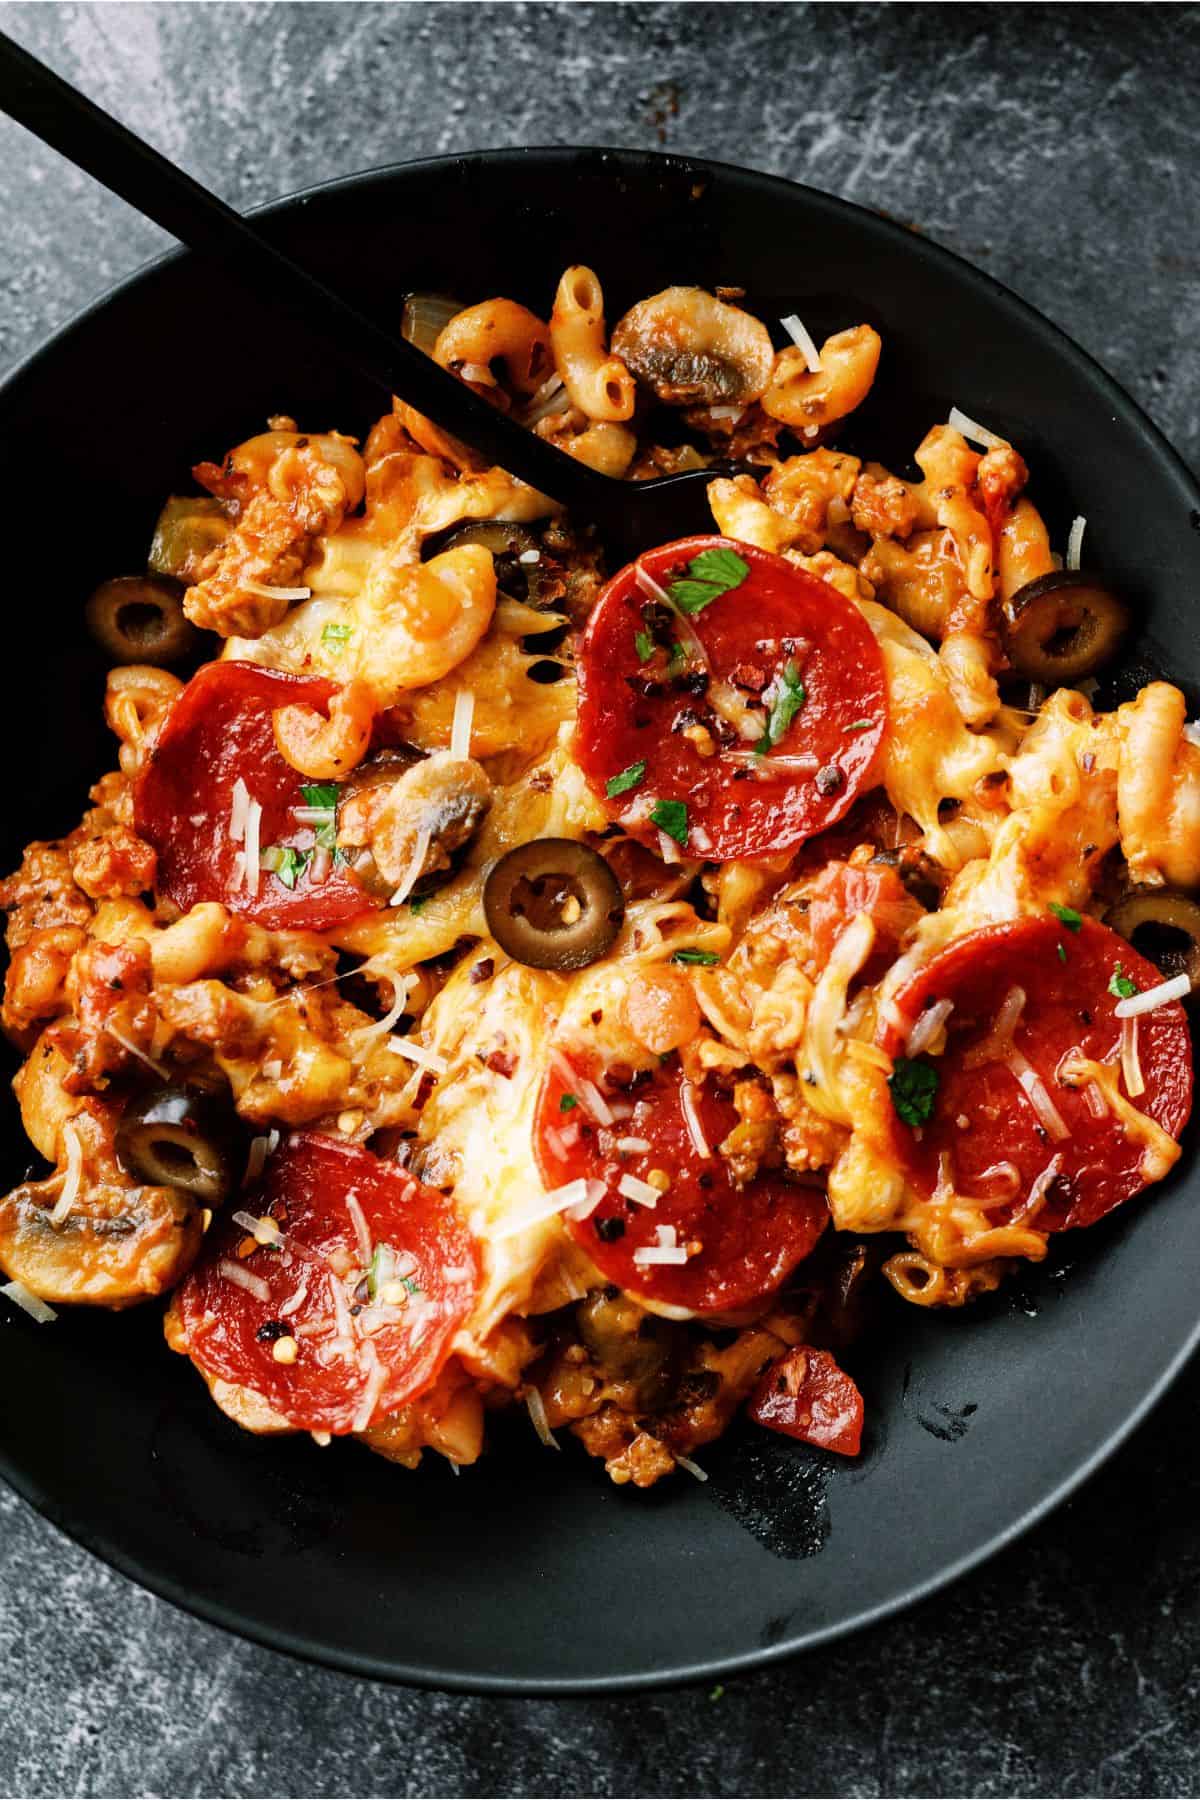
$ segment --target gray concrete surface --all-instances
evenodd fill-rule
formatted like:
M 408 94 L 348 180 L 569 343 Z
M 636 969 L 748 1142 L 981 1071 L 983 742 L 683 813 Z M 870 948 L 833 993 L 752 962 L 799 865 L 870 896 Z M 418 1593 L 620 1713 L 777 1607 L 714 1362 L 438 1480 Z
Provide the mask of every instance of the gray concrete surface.
M 1194 466 L 1200 457 L 1200 108 L 1200 6 L 725 5 L 3 5 L 0 25 L 241 207 L 320 179 L 389 160 L 486 145 L 591 141 L 676 148 L 764 167 L 890 211 L 989 270 L 1063 325 L 1130 389 Z M 586 1702 L 479 1700 L 388 1689 L 301 1665 L 229 1638 L 134 1589 L 0 1492 L 0 1795 L 387 1795 L 484 1794 L 1189 1795 L 1200 1789 L 1200 1476 L 1194 1446 L 1200 1372 L 1193 1371 L 1125 1451 L 1065 1510 L 996 1562 L 903 1619 L 813 1658 L 704 1692 Z M 160 235 L 16 130 L 0 121 L 0 368 L 12 363 L 73 311 L 161 246 Z

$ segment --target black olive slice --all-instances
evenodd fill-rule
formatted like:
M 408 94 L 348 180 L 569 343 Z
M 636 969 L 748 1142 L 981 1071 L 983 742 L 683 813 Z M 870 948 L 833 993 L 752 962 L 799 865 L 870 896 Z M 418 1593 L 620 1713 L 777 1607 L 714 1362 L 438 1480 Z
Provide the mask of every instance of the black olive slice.
M 234 1191 L 245 1163 L 239 1125 L 228 1101 L 197 1089 L 166 1084 L 136 1096 L 128 1103 L 117 1128 L 115 1143 L 118 1158 L 128 1173 L 147 1185 L 182 1189 L 209 1206 L 217 1206 Z
M 525 966 L 562 971 L 584 968 L 604 955 L 617 937 L 624 917 L 624 904 L 618 881 L 604 858 L 586 845 L 569 839 L 547 838 L 532 841 L 509 852 L 489 871 L 482 898 L 489 930 L 506 953 Z
M 169 578 L 150 576 L 122 576 L 104 582 L 91 594 L 86 607 L 86 621 L 93 636 L 115 664 L 174 665 L 199 652 L 202 636 L 184 615 L 179 585 Z
M 1131 889 L 1105 913 L 1105 922 L 1159 968 L 1168 979 L 1186 972 L 1194 987 L 1200 985 L 1200 904 L 1187 894 L 1168 888 Z
M 1014 672 L 1025 679 L 1050 685 L 1076 682 L 1091 675 L 1116 655 L 1130 622 L 1129 608 L 1098 578 L 1079 571 L 1054 571 L 1024 585 L 1003 606 L 1004 645 Z
M 449 550 L 471 544 L 478 545 L 493 553 L 498 590 L 507 597 L 535 606 L 540 604 L 546 575 L 541 559 L 541 546 L 538 538 L 527 526 L 501 519 L 464 522 L 428 539 L 422 549 L 422 560 Z

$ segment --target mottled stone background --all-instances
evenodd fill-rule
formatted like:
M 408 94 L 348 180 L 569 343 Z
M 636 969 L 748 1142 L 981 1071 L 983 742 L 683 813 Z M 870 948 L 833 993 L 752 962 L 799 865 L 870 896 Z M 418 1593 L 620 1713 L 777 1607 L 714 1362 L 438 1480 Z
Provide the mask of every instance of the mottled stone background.
M 366 165 L 477 146 L 587 141 L 680 149 L 764 167 L 891 212 L 981 265 L 1061 323 L 1134 393 L 1194 465 L 1200 456 L 1200 6 L 354 5 L 3 5 L 0 24 L 239 207 Z M 110 1573 L 5 1494 L 0 1496 L 0 1792 L 6 1795 L 770 1794 L 1187 1795 L 1200 1789 L 1200 1473 L 1195 1450 L 1200 1371 L 1193 1371 L 1132 1443 L 1081 1496 L 1014 1550 L 905 1618 L 816 1657 L 704 1692 L 586 1702 L 477 1700 L 393 1690 L 295 1664 L 196 1623 Z M 163 244 L 159 234 L 14 128 L 0 124 L 0 367 Z

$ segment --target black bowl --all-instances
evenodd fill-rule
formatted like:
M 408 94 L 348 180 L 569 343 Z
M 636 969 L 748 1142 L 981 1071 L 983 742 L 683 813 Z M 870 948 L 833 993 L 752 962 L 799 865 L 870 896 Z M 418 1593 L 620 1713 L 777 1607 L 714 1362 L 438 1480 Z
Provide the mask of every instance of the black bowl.
M 203 1616 L 259 1640 L 367 1675 L 465 1688 L 555 1692 L 710 1677 L 827 1640 L 923 1596 L 1010 1540 L 1083 1481 L 1160 1397 L 1198 1338 L 1191 1210 L 1200 1188 L 1189 1154 L 1178 1176 L 1098 1229 L 1059 1240 L 1054 1260 L 1012 1293 L 956 1318 L 894 1306 L 856 1364 L 869 1402 L 865 1455 L 853 1465 L 775 1438 L 738 1433 L 704 1453 L 708 1485 L 677 1479 L 648 1495 L 614 1490 L 578 1450 L 544 1451 L 521 1419 L 500 1430 L 495 1453 L 456 1479 L 443 1463 L 410 1476 L 356 1449 L 249 1438 L 221 1417 L 187 1364 L 164 1349 L 157 1307 L 113 1317 L 77 1312 L 44 1329 L 6 1309 L 0 1328 L 4 1474 L 47 1517 L 138 1581 Z M 545 312 L 561 268 L 578 260 L 598 267 L 611 311 L 672 282 L 741 283 L 765 318 L 798 311 L 815 333 L 868 318 L 886 343 L 880 381 L 845 441 L 903 467 L 925 429 L 956 404 L 1017 441 L 1057 543 L 1075 512 L 1086 514 L 1088 562 L 1108 570 L 1145 623 L 1129 677 L 1165 670 L 1194 696 L 1200 677 L 1200 638 L 1189 615 L 1200 559 L 1200 494 L 1165 442 L 1118 388 L 1060 333 L 993 282 L 914 234 L 838 200 L 758 174 L 668 156 L 554 149 L 479 155 L 379 171 L 312 191 L 264 215 L 279 243 L 381 317 L 396 322 L 406 289 L 515 294 Z M 9 767 L 0 859 L 11 868 L 25 840 L 65 831 L 78 819 L 88 782 L 115 761 L 100 719 L 101 667 L 83 637 L 81 603 L 98 578 L 140 567 L 160 499 L 276 410 L 359 433 L 383 404 L 289 320 L 286 291 L 255 299 L 175 256 L 114 291 L 18 371 L 3 387 L 6 603 Z M 1 1145 L 9 1180 L 21 1176 L 27 1149 L 11 1103 Z

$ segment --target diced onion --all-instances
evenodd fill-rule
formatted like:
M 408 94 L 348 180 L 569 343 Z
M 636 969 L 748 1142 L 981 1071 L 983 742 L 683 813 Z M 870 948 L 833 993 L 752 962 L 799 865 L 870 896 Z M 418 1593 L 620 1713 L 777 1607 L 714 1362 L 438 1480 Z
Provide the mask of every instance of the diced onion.
M 1117 1018 L 1127 1020 L 1155 1010 L 1174 1001 L 1183 999 L 1191 990 L 1191 980 L 1185 972 L 1127 998 L 1119 1000 L 1114 1010 Z
M 542 1395 L 537 1388 L 531 1386 L 525 1396 L 527 1409 L 534 1429 L 544 1446 L 558 1451 L 561 1447 L 549 1426 Z
M 712 1157 L 712 1151 L 704 1132 L 699 1115 L 695 1088 L 691 1082 L 684 1080 L 681 1085 L 680 1093 L 681 1109 L 690 1140 L 697 1156 L 704 1160 Z
M 1076 516 L 1073 520 L 1070 529 L 1065 561 L 1065 568 L 1070 571 L 1079 571 L 1082 545 L 1087 520 L 1084 516 Z
M 1135 1099 L 1145 1092 L 1145 1084 L 1140 1063 L 1137 1017 L 1122 1020 L 1120 1047 L 1121 1070 L 1128 1095 Z
M 58 1315 L 56 1310 L 35 1294 L 19 1280 L 14 1280 L 0 1286 L 0 1293 L 40 1324 L 56 1321 Z
M 809 371 L 813 373 L 821 373 L 822 365 L 816 344 L 809 332 L 797 315 L 793 314 L 781 319 L 780 323 L 794 343 L 802 352 Z
M 1012 1048 L 1005 1062 L 1021 1086 L 1044 1129 L 1056 1140 L 1061 1141 L 1071 1136 L 1070 1129 L 1058 1111 L 1042 1078 L 1019 1050 Z
M 265 1304 L 270 1301 L 270 1290 L 267 1282 L 238 1263 L 229 1259 L 220 1259 L 217 1265 L 217 1273 L 230 1283 L 243 1289 Z
M 429 830 L 422 828 L 417 832 L 412 856 L 409 865 L 399 886 L 390 897 L 389 906 L 397 907 L 407 900 L 423 871 L 432 840 L 432 835 Z
M 49 1216 L 50 1225 L 56 1228 L 66 1221 L 77 1199 L 81 1183 L 83 1158 L 81 1145 L 74 1126 L 68 1122 L 62 1127 L 62 1136 L 67 1156 L 66 1168 L 63 1185 L 56 1203 Z
M 475 700 L 474 692 L 469 689 L 460 689 L 456 695 L 453 714 L 450 744 L 450 755 L 457 760 L 463 760 L 469 757 Z
M 659 1190 L 650 1184 L 626 1172 L 617 1183 L 618 1192 L 636 1204 L 648 1208 L 653 1208 L 657 1206 L 660 1196 Z
M 674 1451 L 674 1458 L 676 1465 L 702 1483 L 709 1479 L 708 1475 L 696 1462 L 684 1455 Z
M 916 1057 L 934 1041 L 945 1024 L 954 1008 L 954 1001 L 943 999 L 922 1011 L 914 1023 L 907 1039 L 905 1053 L 909 1057 Z
M 962 436 L 986 449 L 1009 448 L 1009 441 L 990 431 L 957 407 L 951 407 L 947 422 L 950 427 L 960 432 Z

